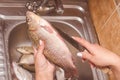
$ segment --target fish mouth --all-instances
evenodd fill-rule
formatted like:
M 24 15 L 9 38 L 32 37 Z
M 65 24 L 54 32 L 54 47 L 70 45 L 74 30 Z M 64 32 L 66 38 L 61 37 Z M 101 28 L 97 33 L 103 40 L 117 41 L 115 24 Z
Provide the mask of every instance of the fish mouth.
M 26 14 L 26 16 L 28 16 L 34 13 L 30 11 L 27 11 Z
M 34 18 L 33 20 L 34 16 L 34 13 L 30 11 L 27 11 L 26 14 L 26 21 L 29 26 L 28 25 L 28 30 L 31 31 L 35 31 L 36 29 L 37 28 L 33 26 L 34 22 L 33 23 Z
M 29 24 L 32 20 L 32 18 L 31 18 L 33 13 L 29 11 L 27 11 L 26 14 L 26 20 Z

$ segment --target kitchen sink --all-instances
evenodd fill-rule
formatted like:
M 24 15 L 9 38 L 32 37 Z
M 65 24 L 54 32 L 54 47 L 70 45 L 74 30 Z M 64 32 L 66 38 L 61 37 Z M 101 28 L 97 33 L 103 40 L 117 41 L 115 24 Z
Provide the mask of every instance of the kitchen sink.
M 15 80 L 14 78 L 14 74 L 11 62 L 18 62 L 21 55 L 20 53 L 16 51 L 16 47 L 22 46 L 26 45 L 31 46 L 31 42 L 27 34 L 27 27 L 25 14 L 27 10 L 25 7 L 25 5 L 28 0 L 25 1 L 21 0 L 22 1 L 16 0 L 11 0 L 11 2 L 9 1 L 1 0 L 0 7 L 0 80 Z M 39 15 L 50 22 L 53 26 L 58 28 L 65 32 L 71 36 L 78 36 L 83 38 L 87 40 L 92 43 L 98 43 L 98 41 L 94 27 L 90 18 L 90 17 L 87 4 L 88 3 L 83 0 L 69 1 L 62 0 L 63 2 L 64 9 L 64 13 L 62 14 L 58 14 L 54 12 L 39 13 Z M 79 73 L 79 78 L 76 80 L 107 80 L 107 75 L 102 72 L 101 70 L 91 67 L 88 63 L 88 62 L 83 63 L 81 62 L 81 58 L 77 57 L 76 54 L 78 51 L 71 45 L 66 41 L 65 42 L 69 48 L 72 53 L 76 58 L 77 63 L 75 65 L 77 66 Z

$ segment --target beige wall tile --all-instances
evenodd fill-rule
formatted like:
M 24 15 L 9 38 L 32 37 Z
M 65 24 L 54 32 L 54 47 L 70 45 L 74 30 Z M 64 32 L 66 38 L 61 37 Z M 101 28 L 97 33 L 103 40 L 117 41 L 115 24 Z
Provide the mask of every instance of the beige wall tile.
M 98 33 L 100 29 L 101 31 L 101 26 L 104 25 L 104 24 L 114 10 L 115 9 L 115 5 L 113 1 L 114 0 L 89 0 L 89 3 L 88 1 L 90 9 L 93 20 L 93 22 L 96 28 L 96 29 Z
M 101 45 L 116 53 L 120 54 L 120 20 L 119 16 L 117 12 L 117 9 L 115 12 L 111 17 L 107 23 L 105 24 L 103 29 L 99 32 L 98 32 Z
M 89 0 L 89 5 L 93 21 L 94 24 L 98 35 L 98 37 L 100 41 L 101 45 L 112 51 L 116 53 L 119 53 L 120 55 L 120 34 L 119 36 L 120 32 L 120 17 L 119 19 L 120 15 L 119 17 L 118 14 L 115 3 L 114 4 L 114 0 L 108 0 L 110 1 L 106 0 Z
M 120 3 L 120 0 L 114 0 L 117 5 Z
M 94 24 L 98 35 L 98 37 L 102 46 L 120 55 L 120 14 L 118 10 L 120 10 L 120 7 L 118 7 L 120 3 L 117 5 L 116 5 L 114 0 L 89 0 L 89 7 L 93 21 Z M 113 77 L 112 73 L 109 75 L 112 75 L 112 76 L 110 76 L 111 79 L 109 80 L 116 80 L 114 79 L 113 78 Z M 120 1 L 120 0 L 116 0 L 117 2 Z

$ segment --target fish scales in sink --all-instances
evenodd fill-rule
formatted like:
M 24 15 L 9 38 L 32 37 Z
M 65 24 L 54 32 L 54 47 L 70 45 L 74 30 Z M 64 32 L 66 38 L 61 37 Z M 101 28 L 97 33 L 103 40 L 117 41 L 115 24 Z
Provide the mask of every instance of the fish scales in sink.
M 73 62 L 72 57 L 72 55 L 70 51 L 60 35 L 55 30 L 50 24 L 50 23 L 45 20 L 39 16 L 35 14 L 32 12 L 28 11 L 26 14 L 28 26 L 28 33 L 30 34 L 28 34 L 34 44 L 34 45 L 38 46 L 39 45 L 39 41 L 40 39 L 44 41 L 45 43 L 45 47 L 44 54 L 48 60 L 60 67 L 64 69 L 65 70 L 65 74 L 66 78 L 77 76 L 77 71 L 76 67 Z

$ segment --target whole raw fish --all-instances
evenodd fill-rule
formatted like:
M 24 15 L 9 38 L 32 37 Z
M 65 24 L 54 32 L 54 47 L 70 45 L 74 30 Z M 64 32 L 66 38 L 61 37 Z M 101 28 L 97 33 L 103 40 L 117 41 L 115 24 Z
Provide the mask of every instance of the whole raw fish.
M 47 59 L 58 66 L 64 69 L 66 78 L 73 77 L 73 76 L 77 76 L 77 70 L 74 64 L 72 59 L 72 55 L 70 51 L 60 35 L 57 32 L 50 24 L 49 22 L 48 22 L 44 19 L 37 15 L 32 12 L 28 11 L 26 14 L 28 26 L 28 30 L 29 36 L 36 46 L 39 45 L 39 41 L 40 39 L 44 41 L 45 43 L 45 47 L 44 54 Z
M 19 60 L 19 64 L 34 64 L 34 58 L 33 54 L 28 54 L 30 55 L 22 55 L 21 59 Z

